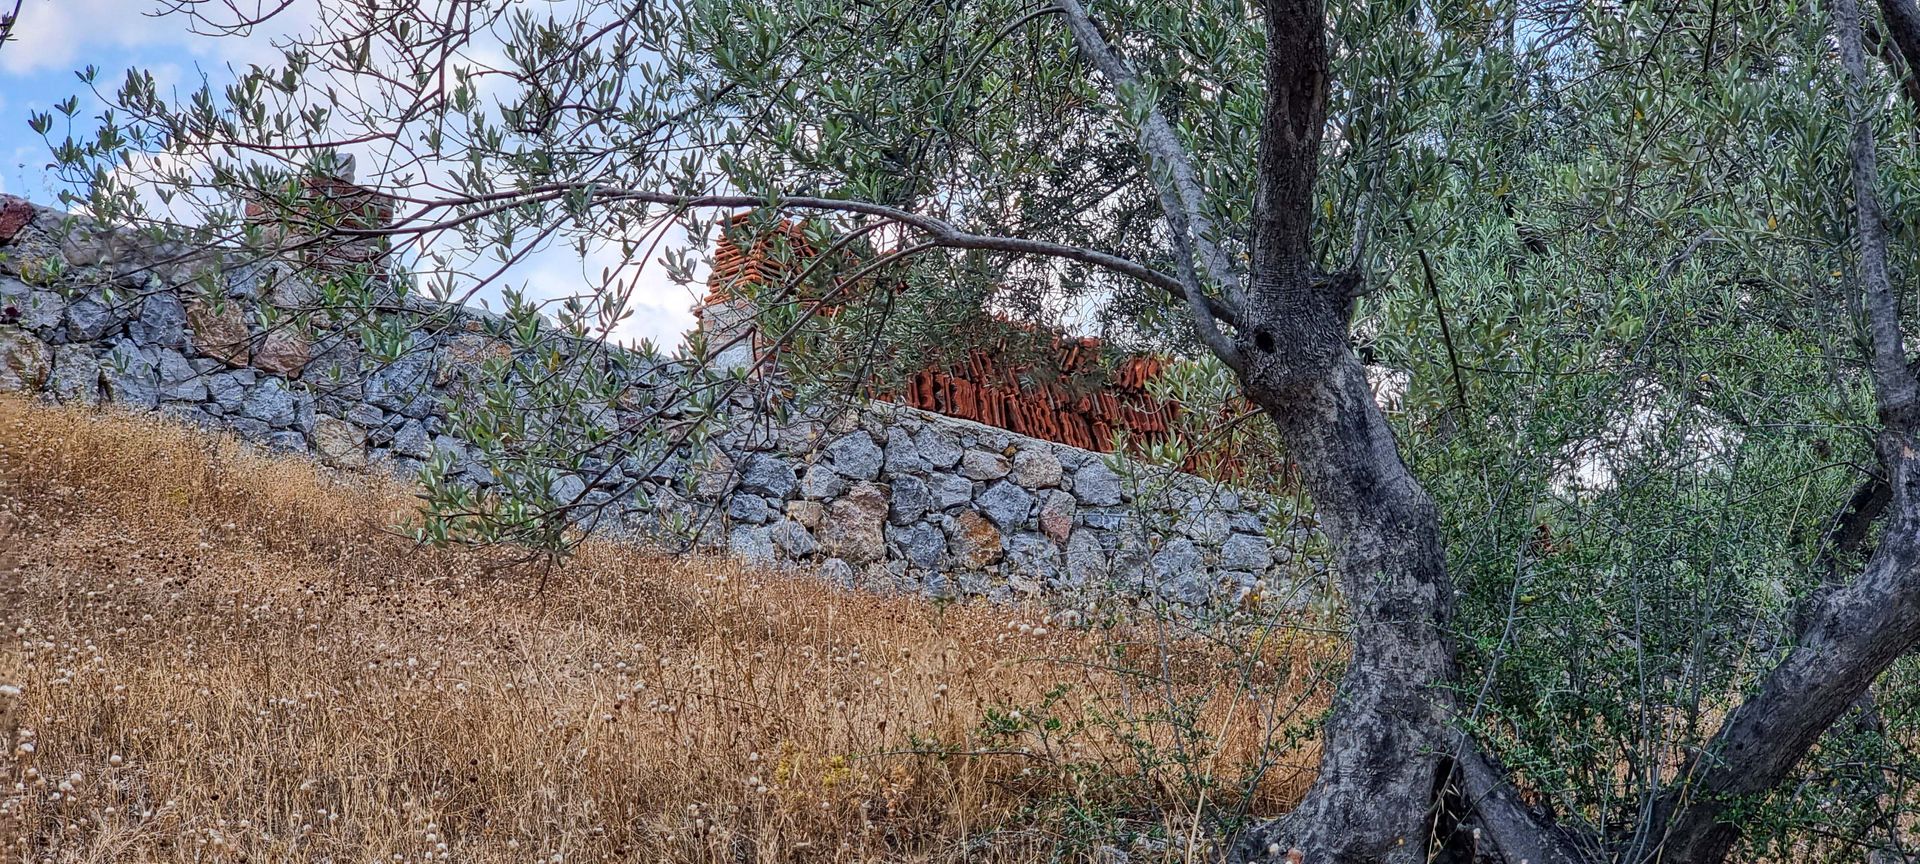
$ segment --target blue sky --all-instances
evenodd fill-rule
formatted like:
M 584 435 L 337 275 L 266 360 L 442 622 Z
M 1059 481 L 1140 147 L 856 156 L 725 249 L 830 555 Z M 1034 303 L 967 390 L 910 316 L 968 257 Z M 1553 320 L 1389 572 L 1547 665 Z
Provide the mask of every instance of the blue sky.
M 72 95 L 81 97 L 81 117 L 93 116 L 103 107 L 73 74 L 88 63 L 98 67 L 103 88 L 117 87 L 130 66 L 150 70 L 161 87 L 197 85 L 203 75 L 218 84 L 230 77 L 229 66 L 244 68 L 250 63 L 271 63 L 279 58 L 272 38 L 303 28 L 311 11 L 302 4 L 274 22 L 274 29 L 239 38 L 200 36 L 189 31 L 184 16 L 154 17 L 150 14 L 164 5 L 156 0 L 25 0 L 13 40 L 0 47 L 0 191 L 51 204 L 58 192 L 44 168 L 49 159 L 45 143 L 27 127 L 28 116 Z M 617 335 L 624 339 L 646 337 L 670 345 L 693 323 L 689 309 L 696 299 L 692 290 L 671 284 L 656 267 L 641 271 L 634 318 Z M 559 296 L 576 292 L 589 272 L 597 277 L 604 262 L 557 251 L 538 255 L 510 275 L 536 296 Z

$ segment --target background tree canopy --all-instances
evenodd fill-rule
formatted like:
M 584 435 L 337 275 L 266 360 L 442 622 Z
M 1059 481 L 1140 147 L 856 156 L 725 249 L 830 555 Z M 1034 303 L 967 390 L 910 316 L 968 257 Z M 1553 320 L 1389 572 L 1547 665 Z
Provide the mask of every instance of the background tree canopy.
M 1361 647 L 1375 639 L 1372 620 L 1428 616 L 1445 655 L 1414 688 L 1438 708 L 1432 718 L 1375 706 L 1411 732 L 1372 735 L 1362 706 L 1330 723 L 1376 759 L 1414 753 L 1426 775 L 1458 776 L 1474 800 L 1403 812 L 1314 804 L 1296 821 L 1252 832 L 1245 856 L 1301 845 L 1311 862 L 1457 852 L 1452 821 L 1485 828 L 1489 842 L 1467 853 L 1518 860 L 1717 860 L 1736 839 L 1747 857 L 1913 857 L 1920 680 L 1904 618 L 1877 646 L 1845 718 L 1774 774 L 1720 758 L 1736 709 L 1819 646 L 1829 599 L 1909 537 L 1903 459 L 1884 443 L 1906 427 L 1888 397 L 1871 250 L 1883 228 L 1857 212 L 1855 121 L 1874 141 L 1892 304 L 1911 326 L 1920 136 L 1902 42 L 1911 0 L 1886 0 L 1865 22 L 1863 76 L 1846 76 L 1848 3 L 1676 0 L 1659 4 L 1486 0 L 1048 3 L 1044 0 L 579 0 L 538 2 L 327 2 L 320 31 L 286 45 L 283 63 L 185 93 L 161 92 L 150 75 L 130 75 L 89 133 L 69 139 L 55 114 L 35 119 L 84 212 L 114 222 L 175 226 L 192 242 L 268 248 L 240 201 L 292 201 L 316 158 L 355 154 L 361 181 L 399 196 L 400 291 L 468 299 L 542 244 L 618 249 L 623 262 L 644 261 L 674 225 L 695 239 L 657 265 L 685 282 L 728 211 L 758 207 L 804 215 L 833 260 L 810 293 L 777 284 L 753 296 L 770 320 L 792 325 L 779 360 L 822 392 L 913 367 L 986 314 L 1099 330 L 1118 346 L 1166 352 L 1193 364 L 1181 395 L 1194 405 L 1246 394 L 1281 422 L 1259 432 L 1309 466 L 1307 486 L 1331 523 Z M 1317 416 L 1247 360 L 1293 298 L 1361 286 L 1337 301 L 1341 348 L 1403 382 L 1388 419 L 1406 465 L 1432 497 L 1443 558 L 1407 566 L 1434 574 L 1423 601 L 1367 612 L 1369 586 L 1397 584 L 1387 550 L 1419 549 L 1418 504 L 1354 504 L 1310 466 L 1366 449 L 1366 410 L 1333 397 L 1320 433 L 1288 418 Z M 1275 153 L 1306 146 L 1305 247 L 1290 283 L 1273 273 Z M 583 337 L 617 327 L 636 282 L 624 267 L 551 309 L 506 290 L 512 316 L 551 315 Z M 240 34 L 273 11 L 180 0 L 174 13 Z M 365 318 L 375 346 L 384 287 L 347 279 L 334 301 Z M 1309 80 L 1317 34 L 1324 33 L 1324 104 L 1305 105 L 1275 82 Z M 1920 574 L 1893 560 L 1879 602 L 1903 615 Z M 494 511 L 508 526 L 541 519 L 538 500 Z M 1277 124 L 1276 105 L 1316 125 L 1317 143 Z M 607 396 L 585 380 L 554 399 L 584 405 Z M 806 312 L 822 296 L 860 312 L 827 320 Z M 863 279 L 903 283 L 900 292 L 859 292 Z M 1760 781 L 1719 783 L 1714 766 Z

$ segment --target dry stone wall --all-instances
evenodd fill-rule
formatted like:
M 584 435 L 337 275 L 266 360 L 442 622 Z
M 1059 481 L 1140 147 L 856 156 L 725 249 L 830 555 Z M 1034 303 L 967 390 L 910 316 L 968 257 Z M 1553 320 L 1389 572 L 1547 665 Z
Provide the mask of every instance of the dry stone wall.
M 1321 578 L 1295 556 L 1309 536 L 1275 502 L 1113 457 L 895 405 L 877 404 L 833 413 L 803 412 L 777 428 L 757 414 L 724 428 L 702 456 L 600 459 L 586 471 L 549 477 L 558 498 L 599 504 L 590 527 L 643 539 L 664 540 L 667 523 L 691 527 L 696 542 L 766 565 L 808 568 L 846 584 L 947 596 L 1119 596 L 1200 609 L 1304 600 Z M 191 254 L 144 245 L 128 233 L 99 233 L 59 212 L 0 197 L 0 389 L 27 391 L 64 404 L 116 404 L 231 433 L 275 450 L 309 454 L 336 468 L 415 475 L 437 453 L 449 458 L 463 481 L 484 489 L 497 481 L 488 465 L 453 431 L 446 412 L 455 391 L 486 357 L 512 349 L 492 335 L 502 323 L 479 310 L 415 301 L 407 304 L 411 349 L 397 361 L 371 365 L 344 331 L 314 336 L 272 326 L 273 309 L 299 301 L 300 281 L 271 263 L 227 268 L 213 290 Z M 626 505 L 637 488 L 653 505 L 644 513 Z M 607 423 L 638 422 L 616 406 Z

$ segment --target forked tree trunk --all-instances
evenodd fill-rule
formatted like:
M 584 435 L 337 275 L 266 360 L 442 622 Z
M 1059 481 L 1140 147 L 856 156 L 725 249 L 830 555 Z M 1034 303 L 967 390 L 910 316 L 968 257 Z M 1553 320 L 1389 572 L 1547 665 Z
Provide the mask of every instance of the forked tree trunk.
M 1408 469 L 1348 340 L 1356 271 L 1325 279 L 1314 271 L 1311 232 L 1318 154 L 1326 119 L 1328 72 L 1323 0 L 1263 0 L 1267 64 L 1247 276 L 1236 275 L 1214 232 L 1203 189 L 1174 128 L 1154 104 L 1140 103 L 1142 153 L 1159 182 L 1180 274 L 1168 288 L 1188 303 L 1199 336 L 1238 374 L 1246 394 L 1273 419 L 1328 536 L 1351 619 L 1351 657 L 1324 729 L 1319 774 L 1300 807 L 1280 821 L 1248 831 L 1232 850 L 1239 861 L 1300 859 L 1313 864 L 1424 862 L 1440 852 L 1431 835 L 1457 818 L 1485 831 L 1469 853 L 1493 860 L 1557 864 L 1621 855 L 1653 861 L 1718 864 L 1740 835 L 1723 817 L 1735 798 L 1763 794 L 1777 786 L 1819 737 L 1920 634 L 1920 455 L 1920 398 L 1901 343 L 1898 309 L 1887 280 L 1870 125 L 1864 118 L 1856 0 L 1835 0 L 1841 52 L 1850 80 L 1855 190 L 1860 211 L 1863 292 L 1882 419 L 1881 457 L 1891 485 L 1891 527 L 1863 576 L 1823 598 L 1787 658 L 1766 678 L 1759 693 L 1731 713 L 1709 748 L 1695 756 L 1646 822 L 1624 836 L 1569 839 L 1523 804 L 1499 769 L 1451 724 L 1457 669 L 1450 631 L 1454 602 L 1435 505 Z M 1128 99 L 1140 95 L 1136 80 L 1080 0 L 1059 0 L 1081 53 Z M 1366 234 L 1355 228 L 1355 269 Z
M 1282 822 L 1249 833 L 1237 849 L 1243 858 L 1301 849 L 1311 861 L 1424 861 L 1425 833 L 1447 747 L 1445 685 L 1454 679 L 1454 658 L 1446 635 L 1454 606 L 1434 504 L 1402 460 L 1392 431 L 1376 404 L 1362 365 L 1349 349 L 1350 281 L 1316 278 L 1310 239 L 1319 150 L 1325 125 L 1329 74 L 1322 0 L 1269 0 L 1264 5 L 1266 38 L 1265 99 L 1251 237 L 1251 266 L 1236 335 L 1237 368 L 1246 394 L 1273 419 L 1331 543 L 1352 623 L 1350 660 L 1324 731 L 1319 775 L 1299 809 Z
M 1351 618 L 1351 657 L 1324 730 L 1319 775 L 1301 806 L 1285 819 L 1244 837 L 1238 852 L 1247 861 L 1300 848 L 1308 861 L 1424 861 L 1443 756 L 1451 749 L 1444 722 L 1455 665 L 1445 632 L 1454 605 L 1433 503 L 1401 459 L 1391 430 L 1376 406 L 1361 364 L 1345 348 L 1343 334 L 1337 349 L 1316 374 L 1300 375 L 1282 352 L 1251 352 L 1247 392 L 1272 416 L 1300 470 L 1332 549 Z

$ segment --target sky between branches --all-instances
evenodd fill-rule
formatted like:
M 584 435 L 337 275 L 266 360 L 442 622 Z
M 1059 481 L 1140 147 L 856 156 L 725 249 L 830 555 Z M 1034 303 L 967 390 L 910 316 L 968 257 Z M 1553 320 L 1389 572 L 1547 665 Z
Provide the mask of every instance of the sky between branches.
M 26 125 L 30 112 L 45 111 L 69 96 L 81 97 L 80 118 L 93 118 L 104 106 L 76 77 L 73 71 L 89 64 L 97 66 L 102 88 L 116 87 L 131 67 L 151 71 L 162 90 L 196 88 L 204 77 L 218 87 L 250 63 L 272 64 L 281 57 L 272 42 L 276 36 L 297 32 L 310 22 L 311 8 L 301 3 L 273 21 L 272 29 L 247 36 L 218 38 L 192 33 L 184 16 L 155 17 L 153 13 L 164 6 L 156 0 L 25 0 L 13 40 L 0 47 L 0 191 L 55 205 L 59 188 L 45 168 L 50 159 L 45 142 Z M 614 335 L 623 341 L 647 338 L 670 347 L 693 322 L 691 307 L 698 298 L 694 289 L 673 284 L 658 266 L 644 268 L 634 300 L 635 313 Z M 613 252 L 591 255 L 584 261 L 566 247 L 540 251 L 507 273 L 508 283 L 525 285 L 530 295 L 545 299 L 576 293 L 588 279 L 619 260 Z M 480 298 L 497 302 L 498 290 L 490 287 Z M 57 124 L 54 135 L 66 134 Z

